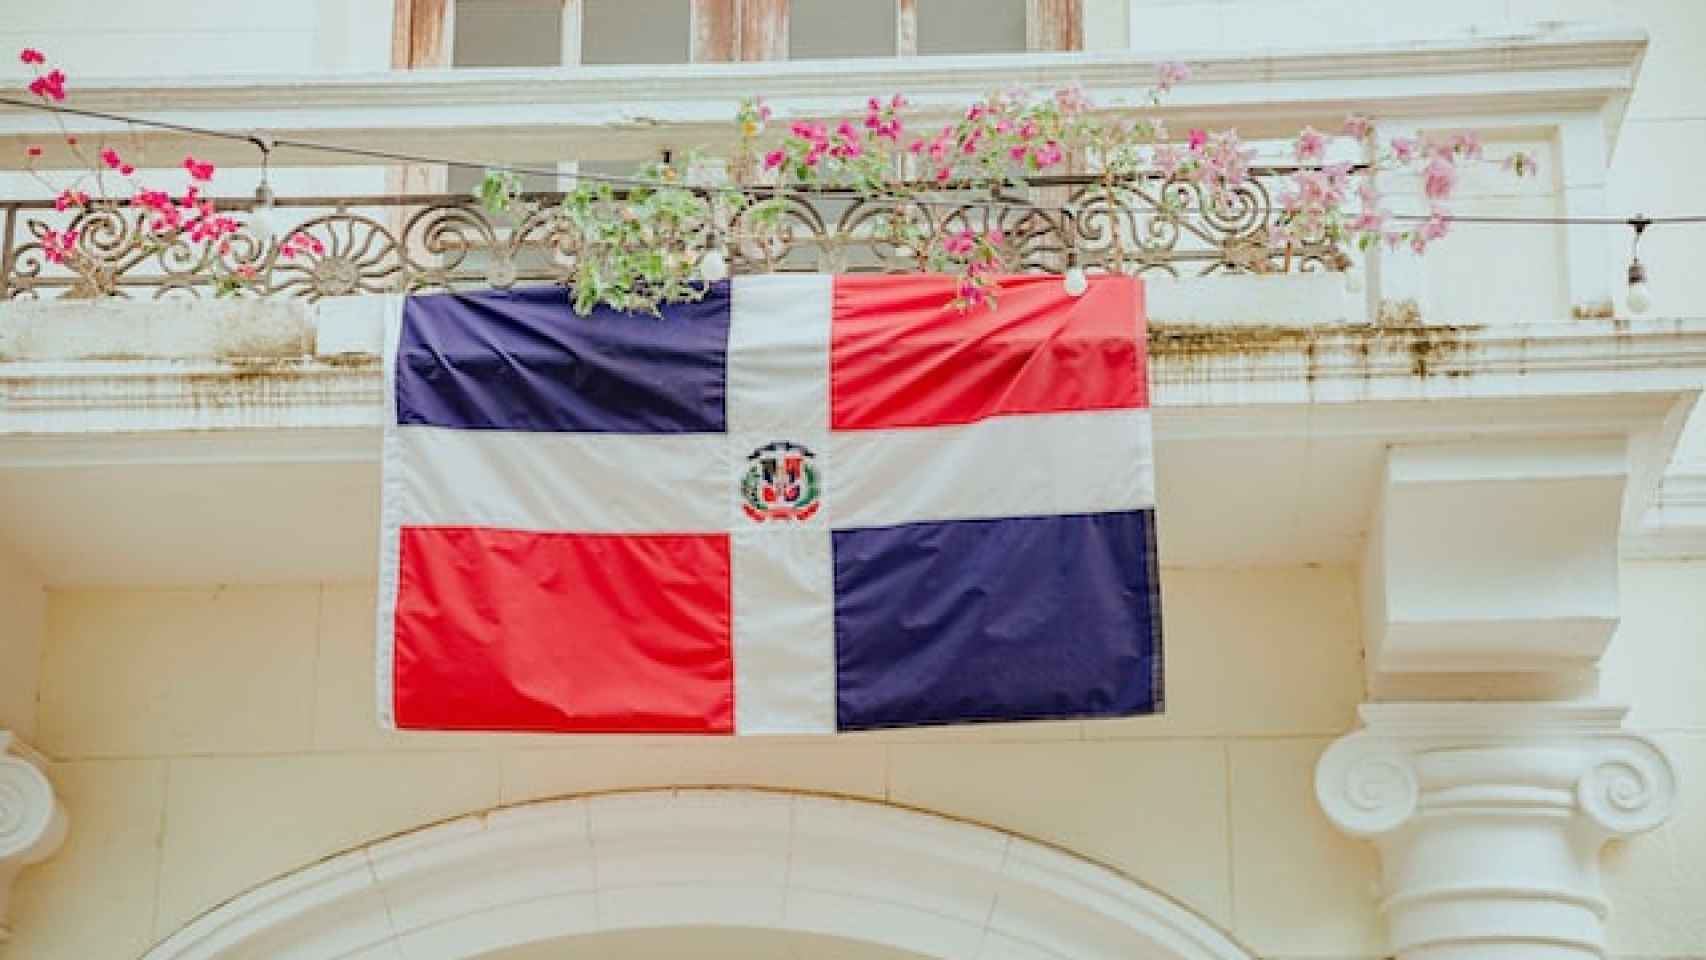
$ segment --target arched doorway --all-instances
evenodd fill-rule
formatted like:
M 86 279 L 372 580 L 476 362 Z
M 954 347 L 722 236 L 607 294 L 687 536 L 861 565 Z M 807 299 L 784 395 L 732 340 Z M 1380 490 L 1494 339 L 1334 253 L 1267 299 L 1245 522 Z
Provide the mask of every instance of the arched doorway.
M 144 960 L 226 960 L 262 956 L 277 960 L 465 960 L 536 943 L 628 930 L 705 927 L 784 931 L 862 941 L 929 958 L 1087 958 L 1177 960 L 1251 960 L 1249 954 L 1192 912 L 1113 870 L 1026 838 L 931 813 L 861 800 L 761 790 L 728 788 L 637 791 L 555 800 L 468 815 L 351 850 L 258 887 L 208 912 L 150 950 Z

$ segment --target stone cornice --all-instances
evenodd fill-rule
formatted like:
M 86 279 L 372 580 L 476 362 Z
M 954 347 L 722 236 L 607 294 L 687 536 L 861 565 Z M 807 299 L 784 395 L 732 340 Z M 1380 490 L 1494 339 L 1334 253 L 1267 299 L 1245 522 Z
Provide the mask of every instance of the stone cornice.
M 615 143 L 668 142 L 672 134 L 695 144 L 725 128 L 739 100 L 759 89 L 783 117 L 858 109 L 872 92 L 902 91 L 925 113 L 957 108 L 995 88 L 1079 82 L 1107 109 L 1138 109 L 1197 122 L 1236 126 L 1248 135 L 1293 131 L 1304 122 L 1337 122 L 1348 109 L 1407 117 L 1534 114 L 1570 110 L 1618 110 L 1630 91 L 1646 46 L 1645 34 L 1636 30 L 1549 26 L 1512 34 L 1414 43 L 1263 51 L 1255 56 L 1180 54 L 1194 65 L 1195 76 L 1157 112 L 1144 96 L 1157 60 L 1128 53 L 858 59 L 826 64 L 814 61 L 439 71 L 339 76 L 84 79 L 72 98 L 73 105 L 232 129 L 265 128 L 281 135 L 329 136 L 371 147 L 426 150 L 452 132 L 476 155 L 506 151 L 505 158 L 595 157 Z M 48 132 L 52 119 L 0 108 L 0 145 Z M 289 154 L 290 163 L 347 162 L 300 151 Z M 105 129 L 99 121 L 72 120 L 75 131 Z M 7 166 L 22 152 L 0 149 Z M 228 149 L 202 142 L 198 154 L 211 150 Z

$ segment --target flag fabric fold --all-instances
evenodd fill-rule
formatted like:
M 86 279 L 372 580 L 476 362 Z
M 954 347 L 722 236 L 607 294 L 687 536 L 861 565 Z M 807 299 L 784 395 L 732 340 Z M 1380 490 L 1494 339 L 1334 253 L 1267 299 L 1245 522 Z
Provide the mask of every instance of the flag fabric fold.
M 996 309 L 955 310 L 952 278 L 936 276 L 741 276 L 655 318 L 602 310 L 581 318 L 561 287 L 400 298 L 388 325 L 377 663 L 379 712 L 385 725 L 406 729 L 555 732 L 818 733 L 915 725 L 1139 715 L 1161 711 L 1164 688 L 1142 283 L 1123 276 L 1094 277 L 1083 297 L 1068 296 L 1057 277 L 1004 277 Z

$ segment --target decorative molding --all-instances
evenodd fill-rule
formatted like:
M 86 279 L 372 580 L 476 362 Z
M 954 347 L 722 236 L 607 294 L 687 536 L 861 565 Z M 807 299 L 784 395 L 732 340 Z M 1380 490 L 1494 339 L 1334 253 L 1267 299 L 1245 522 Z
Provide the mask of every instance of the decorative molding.
M 1631 464 L 1628 438 L 1617 434 L 1560 438 L 1500 438 L 1444 443 L 1399 444 L 1388 449 L 1363 564 L 1364 636 L 1371 682 L 1406 674 L 1527 674 L 1585 670 L 1598 662 L 1619 622 L 1618 547 Z M 1377 697 L 1382 683 L 1370 682 Z
M 371 148 L 535 161 L 618 159 L 673 142 L 707 143 L 725 135 L 739 100 L 761 87 L 780 117 L 857 111 L 871 92 L 904 91 L 926 121 L 1012 83 L 1058 86 L 1078 81 L 1105 110 L 1152 110 L 1142 90 L 1158 61 L 1129 53 L 1030 53 L 1013 55 L 839 60 L 832 69 L 810 61 L 450 71 L 402 71 L 383 75 L 89 79 L 77 85 L 76 106 L 236 130 L 268 129 L 279 136 L 335 141 Z M 1558 111 L 1606 110 L 1613 120 L 1631 91 L 1647 41 L 1640 30 L 1556 27 L 1452 40 L 1264 51 L 1259 56 L 1215 55 L 1192 58 L 1194 77 L 1156 113 L 1176 125 L 1233 126 L 1248 136 L 1293 135 L 1301 124 L 1336 125 L 1351 109 L 1388 117 L 1493 117 L 1504 123 L 1548 125 Z M 52 140 L 55 120 L 15 109 L 0 109 L 0 169 L 22 165 L 25 143 Z M 253 147 L 196 141 L 196 153 L 219 162 L 252 163 Z M 169 134 L 133 133 L 151 154 L 184 143 Z M 65 118 L 73 134 L 116 130 L 106 122 Z M 347 163 L 345 158 L 297 151 L 291 163 Z
M 63 842 L 68 828 L 68 816 L 45 773 L 45 758 L 21 742 L 12 732 L 0 730 L 0 944 L 9 939 L 10 931 L 7 921 L 11 885 L 21 870 L 53 855 Z
M 1677 782 L 1669 759 L 1654 741 L 1620 729 L 1625 709 L 1595 704 L 1496 703 L 1366 704 L 1361 711 L 1365 728 L 1332 744 L 1315 770 L 1317 798 L 1329 819 L 1345 833 L 1374 840 L 1383 858 L 1383 910 L 1397 957 L 1484 958 L 1490 942 L 1505 945 L 1504 957 L 1605 956 L 1604 927 L 1609 908 L 1600 888 L 1598 851 L 1607 840 L 1653 829 L 1670 817 L 1677 800 Z
M 264 884 L 213 909 L 155 946 L 144 960 L 211 960 L 255 956 L 414 956 L 427 943 L 433 957 L 474 957 L 509 946 L 598 931 L 714 923 L 821 933 L 884 944 L 928 956 L 1149 957 L 1159 960 L 1251 960 L 1252 955 L 1189 910 L 1108 868 L 1015 835 L 939 815 L 867 801 L 750 788 L 654 790 L 549 801 L 473 814 L 351 851 Z

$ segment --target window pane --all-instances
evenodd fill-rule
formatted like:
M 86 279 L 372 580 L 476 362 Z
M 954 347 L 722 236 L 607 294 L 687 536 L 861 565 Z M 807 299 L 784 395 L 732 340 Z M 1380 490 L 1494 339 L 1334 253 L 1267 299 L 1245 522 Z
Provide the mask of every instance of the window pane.
M 1009 52 L 1023 52 L 1026 48 L 1026 0 L 918 0 L 918 53 L 922 55 Z
M 892 0 L 792 0 L 789 12 L 789 58 L 796 59 L 894 56 L 896 52 L 896 3 Z
M 458 0 L 454 19 L 453 64 L 458 67 L 493 67 L 558 66 L 561 62 L 561 0 Z
M 586 64 L 683 63 L 688 61 L 690 46 L 690 0 L 585 0 L 582 24 L 582 62 Z

